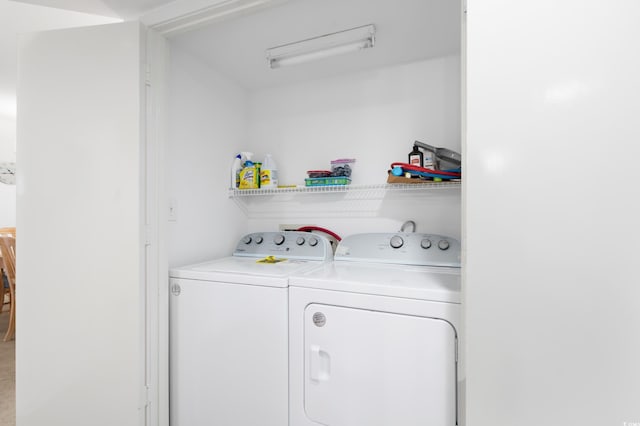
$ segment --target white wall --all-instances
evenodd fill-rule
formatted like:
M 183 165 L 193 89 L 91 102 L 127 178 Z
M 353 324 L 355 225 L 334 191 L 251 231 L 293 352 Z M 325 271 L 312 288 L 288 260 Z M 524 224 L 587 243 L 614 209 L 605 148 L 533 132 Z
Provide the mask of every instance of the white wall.
M 307 170 L 327 170 L 331 160 L 342 158 L 356 158 L 352 185 L 385 183 L 391 162 L 405 162 L 415 140 L 460 151 L 460 58 L 455 56 L 412 63 L 253 92 L 249 101 L 249 150 L 255 152 L 257 160 L 262 160 L 265 153 L 272 153 L 278 164 L 281 184 L 304 184 Z M 312 212 L 324 210 L 315 203 L 335 202 L 333 198 L 321 196 L 305 200 L 308 209 L 297 217 L 283 205 L 282 216 L 292 216 L 282 223 L 310 223 L 330 228 L 344 235 L 359 232 L 392 232 L 398 230 L 402 222 L 411 218 L 418 223 L 418 232 L 438 232 L 460 237 L 460 195 L 456 194 L 404 197 L 400 200 L 392 197 L 369 204 L 366 211 L 355 214 L 347 212 L 342 216 L 318 214 L 315 218 Z M 278 219 L 262 220 L 258 219 L 250 221 L 251 230 L 277 229 Z
M 182 50 L 174 48 L 170 55 L 168 98 L 168 111 L 167 190 L 176 212 L 176 222 L 168 222 L 168 259 L 171 267 L 217 257 L 229 254 L 242 234 L 246 232 L 246 220 L 240 213 L 239 208 L 226 196 L 230 183 L 230 169 L 233 158 L 246 143 L 246 94 L 242 89 Z
M 231 161 L 238 151 L 252 151 L 256 161 L 261 161 L 266 153 L 272 153 L 278 165 L 281 184 L 304 184 L 307 169 L 328 169 L 330 161 L 337 158 L 356 158 L 352 184 L 385 183 L 391 161 L 405 162 L 415 139 L 460 151 L 460 57 L 447 57 L 292 85 L 247 92 L 182 49 L 173 47 L 171 60 L 169 94 L 168 189 L 176 207 L 177 222 L 169 222 L 169 264 L 173 266 L 228 255 L 241 235 L 251 231 L 277 230 L 279 224 L 312 224 L 328 228 L 343 236 L 359 232 L 395 232 L 405 220 L 416 220 L 418 232 L 440 233 L 460 238 L 461 207 L 459 190 L 438 192 L 428 195 L 383 196 L 372 200 L 351 200 L 345 212 L 344 195 L 337 197 L 314 196 L 297 198 L 278 206 L 268 215 L 252 212 L 247 215 L 227 196 Z M 250 200 L 249 209 L 263 209 L 265 200 Z
M 11 106 L 11 101 L 15 102 L 15 98 L 11 98 L 7 96 L 5 99 L 0 99 L 0 103 L 4 101 L 5 105 L 0 105 L 0 162 L 4 161 L 9 162 L 15 162 L 16 141 L 15 120 L 15 114 L 12 116 L 10 111 L 2 111 L 2 106 L 6 110 L 11 107 L 15 108 L 15 104 Z
M 5 111 L 11 108 L 15 108 L 15 104 L 11 105 L 15 99 L 8 96 L 3 98 L 0 93 L 0 163 L 5 162 L 15 162 L 16 157 L 15 152 L 15 129 L 16 123 L 15 118 L 15 114 L 11 114 L 11 111 Z M 16 186 L 0 183 L 0 227 L 15 227 L 16 221 Z
M 640 3 L 635 0 L 510 2 L 494 0 L 468 0 L 468 133 L 466 147 L 466 251 L 464 295 L 467 337 L 467 426 L 539 425 L 623 426 L 640 425 L 640 291 L 638 267 L 640 232 L 638 193 L 640 144 L 640 96 L 640 56 L 638 52 Z
M 17 45 L 18 35 L 22 33 L 52 29 L 88 25 L 93 25 L 121 21 L 117 19 L 39 6 L 12 1 L 0 1 L 0 162 L 16 162 L 16 109 Z M 0 184 L 0 226 L 15 226 L 16 204 L 16 187 Z
M 0 161 L 16 161 L 16 95 L 17 73 L 17 45 L 18 35 L 30 32 L 90 25 L 95 25 L 113 22 L 120 22 L 120 19 L 106 17 L 22 3 L 17 1 L 0 1 Z
M 252 93 L 249 106 L 249 147 L 262 159 L 264 153 L 271 152 L 278 163 L 282 184 L 304 184 L 307 170 L 328 169 L 331 160 L 339 158 L 357 158 L 352 184 L 365 184 L 384 183 L 390 163 L 394 161 L 406 161 L 415 139 L 460 151 L 460 59 L 456 56 L 413 63 L 280 87 L 272 88 Z

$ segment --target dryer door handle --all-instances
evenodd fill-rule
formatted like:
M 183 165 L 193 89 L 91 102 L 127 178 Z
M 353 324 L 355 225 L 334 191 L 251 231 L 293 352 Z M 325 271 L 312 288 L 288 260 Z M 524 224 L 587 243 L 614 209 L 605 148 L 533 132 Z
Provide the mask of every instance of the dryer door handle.
M 330 377 L 330 357 L 329 353 L 323 350 L 318 345 L 311 345 L 309 352 L 309 378 L 314 381 L 320 382 L 321 381 L 328 381 Z

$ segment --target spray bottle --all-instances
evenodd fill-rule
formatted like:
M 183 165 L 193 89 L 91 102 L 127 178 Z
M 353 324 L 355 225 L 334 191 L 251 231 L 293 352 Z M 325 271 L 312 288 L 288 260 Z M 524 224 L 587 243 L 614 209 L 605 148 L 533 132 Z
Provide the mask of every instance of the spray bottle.
M 231 168 L 230 184 L 230 188 L 234 189 L 239 187 L 239 175 L 242 168 L 242 159 L 241 154 L 237 154 L 233 161 Z

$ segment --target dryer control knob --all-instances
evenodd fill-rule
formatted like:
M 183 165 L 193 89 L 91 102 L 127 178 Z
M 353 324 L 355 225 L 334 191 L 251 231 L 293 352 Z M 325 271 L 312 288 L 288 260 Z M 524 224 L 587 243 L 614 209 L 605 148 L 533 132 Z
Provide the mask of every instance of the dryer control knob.
M 263 237 L 261 236 L 256 237 L 256 241 L 255 239 L 256 244 L 261 244 L 263 241 Z
M 280 245 L 284 243 L 285 239 L 284 235 L 279 234 L 274 237 L 273 241 L 276 245 Z
M 298 245 L 302 245 L 306 242 L 305 241 L 304 237 L 298 237 L 296 240 L 296 244 Z
M 446 240 L 440 240 L 438 243 L 438 247 L 442 250 L 446 250 L 450 247 L 450 243 Z
M 429 249 L 432 245 L 432 244 L 431 240 L 427 239 L 423 239 L 421 242 L 421 247 L 424 249 Z
M 242 240 L 244 244 L 250 244 L 252 242 L 252 238 L 249 236 L 245 236 Z
M 393 236 L 390 241 L 390 246 L 395 249 L 402 247 L 404 243 L 403 239 L 399 236 L 395 235 L 397 236 Z
M 315 247 L 318 243 L 319 242 L 317 238 L 315 237 L 310 237 L 309 240 L 309 245 L 313 247 Z

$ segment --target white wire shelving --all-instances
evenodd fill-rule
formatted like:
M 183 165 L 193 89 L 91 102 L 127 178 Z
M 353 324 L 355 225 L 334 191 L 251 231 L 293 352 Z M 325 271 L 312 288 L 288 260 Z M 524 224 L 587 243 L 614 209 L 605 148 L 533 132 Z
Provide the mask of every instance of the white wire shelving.
M 363 199 L 369 196 L 375 197 L 389 192 L 404 191 L 419 191 L 445 189 L 454 189 L 462 187 L 460 181 L 446 181 L 441 182 L 428 182 L 412 184 L 385 184 L 363 185 L 343 185 L 321 186 L 306 186 L 271 188 L 249 189 L 229 189 L 229 198 L 243 197 L 266 196 L 289 194 L 321 194 L 326 193 L 331 194 L 342 193 L 361 194 Z
M 247 189 L 228 189 L 228 195 L 249 218 L 320 217 L 343 217 L 347 216 L 368 217 L 375 216 L 386 203 L 401 200 L 414 203 L 423 203 L 432 197 L 460 197 L 461 181 L 449 181 L 447 182 L 428 182 L 412 184 L 388 184 L 323 186 Z

